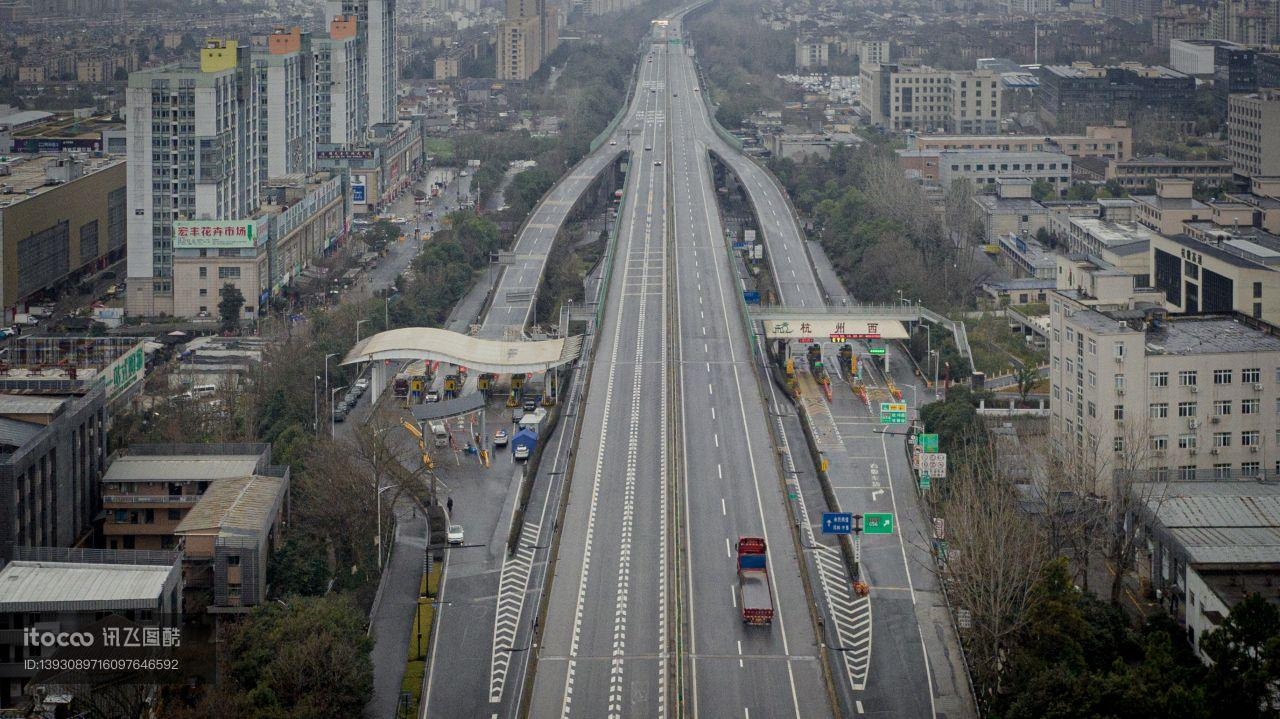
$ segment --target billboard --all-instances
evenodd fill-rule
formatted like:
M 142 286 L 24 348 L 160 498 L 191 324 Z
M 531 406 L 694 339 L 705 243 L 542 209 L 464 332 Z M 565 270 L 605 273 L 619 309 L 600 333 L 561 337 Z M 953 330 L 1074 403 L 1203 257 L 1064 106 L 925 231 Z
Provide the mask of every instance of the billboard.
M 358 204 L 363 204 L 367 202 L 367 194 L 366 175 L 351 175 L 352 202 Z
M 317 159 L 353 159 L 366 160 L 374 158 L 374 150 L 370 148 L 353 148 L 349 149 L 344 149 L 322 150 L 317 151 Z
M 255 224 L 251 221 L 227 220 L 200 220 L 196 221 L 173 221 L 173 249 L 204 249 L 247 248 L 255 246 Z

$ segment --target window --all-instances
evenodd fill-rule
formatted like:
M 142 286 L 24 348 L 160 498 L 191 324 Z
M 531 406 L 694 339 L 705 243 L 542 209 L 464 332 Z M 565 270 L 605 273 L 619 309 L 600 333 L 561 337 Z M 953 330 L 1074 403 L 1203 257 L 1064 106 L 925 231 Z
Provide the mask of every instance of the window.
M 1233 376 L 1233 370 L 1227 369 L 1218 369 L 1213 371 L 1213 381 L 1215 385 L 1232 384 Z M 1280 367 L 1277 370 L 1278 377 L 1280 377 Z
M 1125 450 L 1125 445 L 1124 438 L 1118 436 L 1113 438 L 1113 451 L 1117 453 L 1123 453 Z
M 1182 449 L 1195 449 L 1197 440 L 1196 435 L 1192 434 L 1180 434 L 1178 441 L 1178 446 Z
M 1087 342 L 1088 353 L 1091 355 L 1097 355 L 1097 344 L 1095 340 L 1090 337 Z
M 1216 479 L 1231 479 L 1231 465 L 1228 463 L 1216 463 L 1213 465 L 1214 477 Z
M 1168 417 L 1168 403 L 1153 403 L 1149 405 L 1149 416 L 1153 419 L 1160 419 Z
M 1168 449 L 1168 437 L 1165 435 L 1159 435 L 1150 437 L 1150 449 L 1157 451 L 1163 451 Z
M 1092 401 L 1087 402 L 1087 412 L 1089 417 L 1096 417 L 1096 404 Z
M 1213 412 L 1215 416 L 1227 416 L 1232 414 L 1232 400 L 1216 400 L 1213 404 Z
M 1060 342 L 1061 339 L 1060 334 L 1060 330 L 1054 328 L 1053 335 L 1054 333 L 1053 340 L 1055 342 Z
M 1075 396 L 1072 390 L 1068 389 L 1066 392 L 1066 404 L 1073 405 L 1075 401 Z
M 1067 342 L 1073 342 L 1075 339 L 1075 334 L 1073 328 L 1069 327 L 1066 330 L 1066 334 Z
M 1091 370 L 1087 372 L 1088 384 L 1089 387 L 1096 387 L 1096 373 Z
M 1125 378 L 1123 374 L 1114 374 L 1114 386 L 1116 389 L 1123 390 L 1125 387 Z
M 1149 373 L 1150 386 L 1154 388 L 1157 387 L 1167 387 L 1169 378 L 1167 372 L 1160 371 L 1162 372 L 1153 372 Z
M 1256 430 L 1241 431 L 1241 446 L 1252 447 L 1260 446 L 1260 431 Z
M 1052 388 L 1053 399 L 1060 399 L 1060 387 L 1055 384 Z
M 1228 432 L 1215 432 L 1213 435 L 1213 446 L 1216 448 L 1223 448 L 1231 446 L 1231 434 Z
M 1246 368 L 1241 371 L 1242 382 L 1246 384 L 1259 383 L 1261 380 L 1261 373 L 1260 368 Z
M 208 268 L 205 266 L 200 266 L 198 269 L 198 275 L 200 279 L 206 279 L 208 276 Z
M 1052 358 L 1052 367 L 1054 371 L 1058 370 L 1060 365 L 1059 358 L 1056 356 Z
M 1260 473 L 1261 467 L 1260 462 L 1254 461 L 1244 462 L 1241 465 L 1241 477 L 1257 477 Z
M 240 266 L 230 267 L 220 266 L 218 269 L 218 273 L 219 279 L 236 279 L 240 278 Z
M 1124 418 L 1124 405 L 1114 405 L 1113 410 L 1113 419 L 1121 422 Z
M 1260 399 L 1255 398 L 1241 400 L 1241 413 L 1247 415 L 1260 413 Z
M 1197 402 L 1178 402 L 1178 416 L 1183 418 L 1190 417 L 1195 417 L 1197 412 Z
M 227 557 L 227 566 L 239 566 L 241 561 L 241 557 L 237 555 L 231 555 Z
M 1118 341 L 1113 344 L 1113 355 L 1117 358 L 1124 358 L 1125 354 L 1125 346 L 1122 342 Z
M 1179 372 L 1179 386 L 1197 386 L 1198 375 L 1197 371 L 1193 370 L 1183 370 Z
M 1067 359 L 1065 365 L 1066 363 L 1066 371 L 1068 375 L 1074 375 L 1074 363 L 1071 359 Z
M 169 521 L 181 521 L 182 517 L 182 511 L 179 509 L 169 509 L 167 512 L 167 517 Z
M 1179 479 L 1185 481 L 1190 481 L 1195 479 L 1196 469 L 1195 465 L 1183 465 L 1178 468 Z
M 206 288 L 201 288 L 198 290 L 198 294 L 200 297 L 204 297 L 208 296 L 208 289 Z

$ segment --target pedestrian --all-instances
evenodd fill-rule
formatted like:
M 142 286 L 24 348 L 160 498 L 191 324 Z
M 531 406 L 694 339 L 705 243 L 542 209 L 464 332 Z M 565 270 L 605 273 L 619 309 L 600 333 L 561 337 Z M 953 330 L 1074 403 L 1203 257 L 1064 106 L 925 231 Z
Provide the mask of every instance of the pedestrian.
M 453 501 L 451 497 L 450 496 L 447 500 L 447 504 L 446 504 L 448 512 L 451 514 L 453 507 Z

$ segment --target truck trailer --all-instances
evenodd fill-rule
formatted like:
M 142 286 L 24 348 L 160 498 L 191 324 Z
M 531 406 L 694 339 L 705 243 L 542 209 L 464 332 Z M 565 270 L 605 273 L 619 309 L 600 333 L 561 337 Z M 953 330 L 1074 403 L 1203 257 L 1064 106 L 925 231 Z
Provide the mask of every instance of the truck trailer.
M 767 566 L 767 547 L 764 537 L 740 537 L 737 544 L 737 557 L 739 581 L 739 601 L 741 609 L 742 623 L 752 625 L 771 625 L 774 611 Z

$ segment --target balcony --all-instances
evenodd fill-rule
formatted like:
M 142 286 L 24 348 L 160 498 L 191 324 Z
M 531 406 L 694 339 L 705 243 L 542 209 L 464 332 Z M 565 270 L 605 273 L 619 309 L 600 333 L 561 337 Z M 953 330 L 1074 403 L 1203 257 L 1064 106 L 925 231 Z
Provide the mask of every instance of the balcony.
M 139 505 L 153 504 L 157 505 L 166 504 L 174 504 L 193 505 L 200 499 L 200 495 L 140 495 L 136 494 L 124 495 L 103 495 L 102 499 L 104 507 L 114 504 Z

